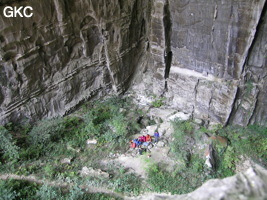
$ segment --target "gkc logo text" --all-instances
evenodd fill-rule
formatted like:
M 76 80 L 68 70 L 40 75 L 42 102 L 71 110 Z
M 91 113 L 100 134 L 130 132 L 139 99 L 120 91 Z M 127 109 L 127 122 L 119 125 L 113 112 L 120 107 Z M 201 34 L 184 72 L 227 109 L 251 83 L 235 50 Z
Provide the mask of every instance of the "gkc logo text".
M 8 18 L 15 17 L 24 17 L 29 18 L 33 16 L 33 12 L 32 14 L 33 8 L 31 6 L 27 6 L 23 7 L 24 6 L 16 7 L 6 6 L 3 11 L 4 16 Z

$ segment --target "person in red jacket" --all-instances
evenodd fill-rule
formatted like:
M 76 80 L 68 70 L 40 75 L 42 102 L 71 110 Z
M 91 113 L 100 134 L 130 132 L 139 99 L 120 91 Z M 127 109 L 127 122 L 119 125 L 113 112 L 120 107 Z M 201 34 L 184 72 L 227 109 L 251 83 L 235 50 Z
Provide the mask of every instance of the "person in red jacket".
M 146 137 L 144 135 L 139 137 L 141 142 L 146 142 Z
M 146 136 L 146 142 L 151 142 L 152 140 L 151 136 L 148 134 Z

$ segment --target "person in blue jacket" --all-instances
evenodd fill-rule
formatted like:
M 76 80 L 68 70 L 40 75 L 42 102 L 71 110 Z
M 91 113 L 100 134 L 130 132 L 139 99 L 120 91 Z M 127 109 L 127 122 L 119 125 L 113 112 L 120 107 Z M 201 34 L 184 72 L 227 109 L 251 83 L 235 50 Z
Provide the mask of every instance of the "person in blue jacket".
M 154 134 L 155 143 L 157 143 L 159 139 L 160 136 L 158 132 L 156 131 Z
M 137 139 L 134 139 L 133 141 L 136 145 L 138 147 L 143 143 Z

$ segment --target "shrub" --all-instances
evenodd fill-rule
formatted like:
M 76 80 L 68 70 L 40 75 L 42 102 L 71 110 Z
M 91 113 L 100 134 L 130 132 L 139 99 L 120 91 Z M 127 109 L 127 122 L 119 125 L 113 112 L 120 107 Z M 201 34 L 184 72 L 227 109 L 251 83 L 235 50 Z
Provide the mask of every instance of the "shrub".
M 36 195 L 37 199 L 44 200 L 48 200 L 63 199 L 61 198 L 60 197 L 60 193 L 59 189 L 56 188 L 48 185 L 47 184 L 43 184 L 40 189 L 36 192 Z
M 245 158 L 248 157 L 255 161 L 263 164 L 267 162 L 267 152 L 266 154 L 267 146 L 267 128 L 262 126 L 255 125 L 251 125 L 247 127 L 233 126 L 229 126 L 225 128 L 217 128 L 216 133 L 221 136 L 227 137 L 229 139 L 230 143 L 227 148 L 222 149 L 219 145 L 215 145 L 216 152 L 216 160 L 218 171 L 218 176 L 221 178 L 233 175 L 235 173 L 236 165 L 240 160 L 240 156 L 243 155 Z
M 153 100 L 154 99 L 151 103 L 153 107 L 158 108 L 162 106 L 163 104 L 164 106 L 164 100 L 166 100 L 166 98 L 164 97 L 159 97 L 153 96 Z
M 30 138 L 30 144 L 36 145 L 39 144 L 46 144 L 52 141 L 56 141 L 64 134 L 65 126 L 64 119 L 62 118 L 56 118 L 54 119 L 44 120 L 40 121 L 37 125 L 33 127 L 29 134 Z
M 189 141 L 191 137 L 192 139 L 191 131 L 193 130 L 193 126 L 191 122 L 189 121 L 184 121 L 176 120 L 172 122 L 172 123 L 174 131 L 172 135 L 174 139 L 170 142 L 171 151 L 177 158 L 182 160 L 186 162 L 187 164 L 190 155 L 191 149 L 191 145 L 186 141 Z
M 12 200 L 17 198 L 18 196 L 19 198 L 19 193 L 18 193 L 15 191 L 12 190 L 14 189 L 7 184 L 6 183 L 5 181 L 0 180 L 0 199 L 3 200 Z
M 12 199 L 20 199 L 35 200 L 35 194 L 39 187 L 36 183 L 31 183 L 27 181 L 19 180 L 7 180 L 5 181 L 1 181 L 0 184 L 0 199 L 7 199 L 7 200 Z
M 109 185 L 114 188 L 116 192 L 122 193 L 135 195 L 139 195 L 141 191 L 141 179 L 138 177 L 133 173 L 127 174 L 123 172 L 121 173 L 120 173 L 118 177 L 114 178 L 115 179 L 111 181 L 110 180 Z
M 173 194 L 182 194 L 186 193 L 191 192 L 202 184 L 205 179 L 209 178 L 203 173 L 196 173 L 192 170 L 197 170 L 193 168 L 185 168 L 180 170 L 172 171 L 174 172 L 169 172 L 163 169 L 164 168 L 157 165 L 154 166 L 149 168 L 148 171 L 148 177 L 147 182 L 150 184 L 152 191 L 159 192 L 159 193 L 166 192 L 170 192 Z
M 4 127 L 0 126 L 0 139 L 1 137 L 0 144 L 0 150 L 2 150 L 3 154 L 3 158 L 11 161 L 12 160 L 17 160 L 19 157 L 19 147 L 16 146 L 14 140 L 13 142 L 12 137 L 9 133 Z
M 78 200 L 82 199 L 82 198 L 84 194 L 84 193 L 80 187 L 76 184 L 70 189 L 67 199 L 70 200 Z
M 119 110 L 125 106 L 126 106 L 123 100 L 119 100 L 118 103 L 112 98 L 102 102 L 98 101 L 92 106 L 90 111 L 84 116 L 85 125 L 81 132 L 80 137 L 83 137 L 84 142 L 89 137 L 97 138 L 98 142 L 98 147 L 106 143 L 115 150 L 115 148 L 123 148 L 127 145 L 126 138 L 129 132 L 129 124 L 133 125 L 135 123 L 131 123 L 126 120 L 127 110 Z

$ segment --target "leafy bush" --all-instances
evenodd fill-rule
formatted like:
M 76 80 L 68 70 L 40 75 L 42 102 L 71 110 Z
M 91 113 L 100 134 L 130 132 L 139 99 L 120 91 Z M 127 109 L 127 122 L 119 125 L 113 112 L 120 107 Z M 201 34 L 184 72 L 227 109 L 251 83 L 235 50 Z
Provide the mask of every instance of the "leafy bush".
M 92 200 L 96 199 L 97 200 L 122 200 L 121 198 L 110 196 L 106 194 L 98 193 L 93 193 L 84 195 L 85 197 L 84 199 L 88 200 L 86 199 L 91 200 L 92 198 Z
M 17 192 L 13 190 L 13 188 L 8 185 L 5 181 L 0 180 L 0 199 L 3 200 L 11 200 L 15 199 L 19 196 L 19 192 L 18 194 Z
M 191 135 L 192 129 L 193 131 L 193 126 L 190 121 L 184 121 L 176 120 L 172 122 L 173 128 L 174 129 L 173 136 L 174 140 L 170 143 L 171 150 L 172 152 L 177 158 L 182 160 L 186 162 L 187 164 L 190 154 L 191 148 L 189 144 L 187 144 L 187 141 L 192 137 Z
M 96 138 L 98 141 L 98 145 L 103 145 L 107 142 L 112 149 L 119 148 L 124 148 L 127 144 L 126 139 L 129 132 L 129 126 L 135 124 L 126 120 L 127 116 L 127 110 L 123 109 L 124 106 L 128 106 L 130 105 L 125 105 L 123 100 L 118 100 L 118 103 L 112 98 L 102 102 L 98 101 L 93 105 L 88 113 L 84 116 L 85 125 L 80 135 L 85 141 L 89 137 Z
M 191 166 L 188 168 L 178 169 L 174 171 L 170 172 L 163 169 L 165 168 L 158 165 L 151 166 L 148 170 L 148 178 L 147 182 L 149 183 L 152 190 L 153 191 L 161 193 L 162 192 L 170 192 L 173 194 L 182 194 L 186 193 L 191 192 L 201 185 L 204 181 L 211 177 L 207 176 L 205 173 L 201 173 L 202 167 L 201 167 L 199 162 L 196 162 L 195 166 Z
M 14 140 L 13 142 L 12 137 L 9 133 L 4 127 L 0 126 L 0 139 L 1 137 L 0 144 L 0 150 L 1 150 L 3 154 L 3 158 L 11 161 L 12 160 L 14 161 L 18 159 L 19 157 L 19 147 L 16 146 Z
M 57 188 L 50 186 L 46 184 L 43 184 L 40 188 L 36 193 L 36 198 L 42 200 L 48 200 L 63 199 L 60 196 L 60 190 Z
M 233 175 L 235 173 L 236 165 L 240 160 L 240 156 L 242 155 L 246 158 L 247 156 L 257 162 L 261 162 L 261 163 L 266 165 L 267 161 L 267 128 L 262 126 L 252 125 L 247 127 L 233 126 L 229 126 L 225 128 L 218 128 L 216 131 L 217 134 L 228 138 L 230 142 L 228 146 L 225 151 L 221 151 L 220 147 L 217 145 L 215 146 L 216 152 L 216 160 L 218 171 L 218 177 L 222 178 Z
M 14 199 L 20 199 L 35 200 L 35 194 L 39 187 L 37 184 L 28 182 L 29 181 L 15 180 L 8 180 L 4 181 L 0 181 L 0 199 L 7 199 L 5 200 Z
M 37 125 L 33 127 L 29 134 L 30 138 L 30 144 L 36 145 L 39 144 L 46 144 L 52 141 L 56 141 L 60 138 L 61 138 L 64 133 L 65 127 L 64 119 L 62 118 L 57 118 L 55 119 L 43 120 L 39 122 L 38 123 Z
M 158 108 L 162 106 L 163 104 L 164 106 L 164 101 L 167 99 L 164 97 L 159 97 L 153 96 L 153 100 L 154 99 L 151 103 L 153 107 Z
M 72 187 L 69 192 L 67 199 L 72 200 L 78 200 L 82 199 L 82 198 L 84 194 L 84 193 L 80 187 L 76 184 L 73 186 Z
M 128 174 L 122 174 L 114 180 L 111 184 L 115 190 L 116 192 L 132 194 L 133 195 L 139 195 L 141 190 L 141 179 L 134 174 L 132 173 Z

